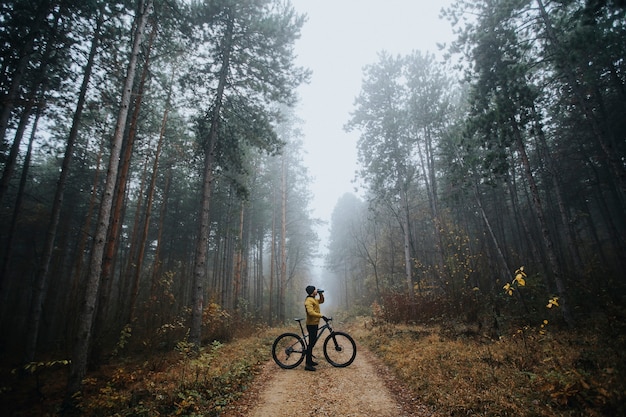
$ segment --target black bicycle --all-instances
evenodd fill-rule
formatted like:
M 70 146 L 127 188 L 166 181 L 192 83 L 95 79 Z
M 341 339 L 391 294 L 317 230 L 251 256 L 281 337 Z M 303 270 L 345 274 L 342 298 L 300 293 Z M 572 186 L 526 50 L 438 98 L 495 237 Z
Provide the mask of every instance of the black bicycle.
M 333 330 L 331 324 L 332 318 L 325 318 L 325 324 L 318 329 L 318 340 L 320 340 L 323 333 L 328 330 L 330 334 L 326 338 L 323 343 L 323 352 L 326 359 L 332 366 L 339 367 L 347 367 L 354 361 L 357 351 L 356 344 L 352 337 L 346 333 Z M 275 339 L 272 348 L 272 355 L 275 362 L 283 369 L 292 369 L 300 365 L 305 358 L 309 335 L 305 333 L 301 322 L 302 318 L 293 319 L 298 322 L 301 330 L 302 336 L 295 333 L 286 333 L 282 334 Z

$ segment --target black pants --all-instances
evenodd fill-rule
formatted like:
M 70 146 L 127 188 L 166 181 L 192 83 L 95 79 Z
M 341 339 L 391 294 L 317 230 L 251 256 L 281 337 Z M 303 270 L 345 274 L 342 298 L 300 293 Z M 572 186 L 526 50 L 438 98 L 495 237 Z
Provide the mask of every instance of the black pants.
M 306 355 L 306 364 L 308 365 L 312 364 L 313 360 L 312 359 L 312 352 L 317 340 L 318 325 L 307 325 L 306 327 L 309 335 L 309 341 L 307 350 Z

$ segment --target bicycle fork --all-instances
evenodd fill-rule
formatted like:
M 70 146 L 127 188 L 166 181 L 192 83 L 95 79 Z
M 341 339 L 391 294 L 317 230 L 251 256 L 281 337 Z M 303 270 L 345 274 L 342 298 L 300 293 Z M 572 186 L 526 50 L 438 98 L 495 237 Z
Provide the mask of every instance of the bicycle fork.
M 343 350 L 343 347 L 338 343 L 334 332 L 333 331 L 330 335 L 331 338 L 335 349 L 335 351 L 340 352 Z

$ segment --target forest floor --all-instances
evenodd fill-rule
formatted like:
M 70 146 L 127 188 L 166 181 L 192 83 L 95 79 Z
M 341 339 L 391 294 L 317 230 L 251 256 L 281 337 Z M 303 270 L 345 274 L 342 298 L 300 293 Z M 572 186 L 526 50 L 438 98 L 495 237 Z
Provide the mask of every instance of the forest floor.
M 358 346 L 355 361 L 347 368 L 337 368 L 324 361 L 320 342 L 314 351 L 319 363 L 315 372 L 306 371 L 303 364 L 292 370 L 283 370 L 268 356 L 270 344 L 275 336 L 285 329 L 272 329 L 270 336 L 255 336 L 224 344 L 215 343 L 206 347 L 204 353 L 190 359 L 183 345 L 175 352 L 151 356 L 140 361 L 140 356 L 113 361 L 90 373 L 84 384 L 84 390 L 75 410 L 64 409 L 63 400 L 67 369 L 60 366 L 41 366 L 32 377 L 18 375 L 0 391 L 0 406 L 5 416 L 100 416 L 173 415 L 237 417 L 346 416 L 371 416 L 390 417 L 411 416 L 424 417 L 437 415 L 414 399 L 410 390 L 394 374 L 392 370 L 363 345 Z M 242 364 L 264 358 L 251 366 Z M 214 399 L 204 398 L 209 393 L 213 393 Z M 198 382 L 200 373 L 204 377 Z
M 389 417 L 412 416 L 432 416 L 436 415 L 413 398 L 411 393 L 402 382 L 397 379 L 386 365 L 385 365 L 368 350 L 360 345 L 355 361 L 347 368 L 334 368 L 324 360 L 320 360 L 315 372 L 304 371 L 304 364 L 292 370 L 281 369 L 271 360 L 264 364 L 262 371 L 250 388 L 240 399 L 228 406 L 222 417 L 280 417 L 303 416 L 370 416 Z
M 4 363 L 0 367 L 0 415 L 9 417 L 44 416 L 133 416 L 282 417 L 299 415 L 386 416 L 560 416 L 564 417 L 626 415 L 626 325 L 614 320 L 609 329 L 596 319 L 575 331 L 547 326 L 512 328 L 494 340 L 471 325 L 448 321 L 424 325 L 375 323 L 367 316 L 344 323 L 336 320 L 335 327 L 352 335 L 358 344 L 356 360 L 347 368 L 334 368 L 323 359 L 321 344 L 315 348 L 319 364 L 316 372 L 306 372 L 303 365 L 291 370 L 282 370 L 271 359 L 271 348 L 274 337 L 294 327 L 252 329 L 231 341 L 208 343 L 198 352 L 184 342 L 158 349 L 143 342 L 117 356 L 110 357 L 84 380 L 83 391 L 68 408 L 64 402 L 68 368 L 64 361 L 44 361 L 26 372 L 20 372 Z

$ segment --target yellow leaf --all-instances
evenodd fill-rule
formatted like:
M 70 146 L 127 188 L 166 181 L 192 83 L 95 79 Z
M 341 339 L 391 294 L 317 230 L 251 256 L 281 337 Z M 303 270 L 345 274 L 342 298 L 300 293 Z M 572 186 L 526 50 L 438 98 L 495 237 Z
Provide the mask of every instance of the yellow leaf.
M 558 301 L 558 297 L 553 297 L 553 298 L 549 300 L 547 307 L 550 308 L 552 308 L 554 306 L 558 307 L 559 305 Z
M 513 288 L 510 283 L 507 283 L 503 288 L 508 295 L 512 295 L 513 291 Z

